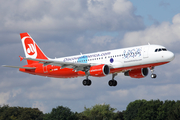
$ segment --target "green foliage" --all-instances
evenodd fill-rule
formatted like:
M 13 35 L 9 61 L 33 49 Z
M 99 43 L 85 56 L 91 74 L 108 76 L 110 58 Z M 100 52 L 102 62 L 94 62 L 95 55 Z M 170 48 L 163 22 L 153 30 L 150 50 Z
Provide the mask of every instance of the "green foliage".
M 172 111 L 172 107 L 175 105 L 175 101 L 170 101 L 166 100 L 163 104 L 163 105 L 158 108 L 158 112 L 159 111 L 157 119 L 160 120 L 164 119 L 162 120 L 168 120 L 168 115 L 170 118 L 169 114 L 170 116 L 170 111 Z
M 43 113 L 36 108 L 30 108 L 14 107 L 10 107 L 7 105 L 3 105 L 5 106 L 0 107 L 0 120 L 43 120 Z
M 122 111 L 116 111 L 118 112 L 114 114 L 114 120 L 124 120 L 124 113 L 125 111 L 120 112 Z
M 133 102 L 131 102 L 129 103 L 124 114 L 124 120 L 133 120 L 137 117 L 139 108 L 148 101 L 144 100 L 137 100 Z
M 146 102 L 138 109 L 138 113 L 136 119 L 138 120 L 142 119 L 143 120 L 155 120 L 153 119 L 157 120 L 158 114 L 159 113 L 158 108 L 162 106 L 163 104 L 163 102 L 159 100 L 151 100 Z
M 171 102 L 168 108 L 169 108 L 167 111 L 167 116 L 165 120 L 179 120 L 180 118 L 180 101 L 174 102 L 176 101 L 171 101 Z M 171 104 L 171 108 L 170 106 Z
M 59 106 L 57 107 L 52 109 L 51 113 L 47 114 L 46 115 L 45 113 L 44 120 L 76 120 L 77 118 L 74 112 L 73 112 L 67 107 Z
M 116 110 L 115 108 L 111 108 L 109 104 L 105 105 L 107 104 L 99 105 L 101 104 L 96 104 L 98 105 L 93 106 L 90 108 L 86 108 L 85 106 L 84 111 L 83 113 L 85 117 L 86 116 L 88 119 L 93 120 L 108 120 L 112 119 L 114 115 L 114 111 Z
M 166 100 L 163 104 L 163 101 L 157 100 L 152 100 L 148 101 L 144 100 L 136 100 L 136 101 L 129 103 L 126 110 L 124 114 L 124 119 L 127 120 L 179 120 L 180 118 L 180 101 L 174 102 L 176 101 L 170 101 Z
M 125 111 L 120 112 L 122 111 L 113 112 L 117 109 L 110 107 L 110 105 L 108 104 L 104 104 L 102 105 L 98 104 L 88 108 L 85 107 L 83 112 L 79 113 L 75 113 L 71 111 L 68 107 L 59 106 L 55 108 L 54 107 L 50 113 L 48 113 L 44 114 L 36 108 L 30 108 L 14 107 L 10 107 L 7 105 L 0 106 L 0 120 L 180 120 L 180 101 L 171 101 L 167 100 L 163 102 L 164 101 L 156 100 L 152 100 L 148 101 L 144 100 L 135 100 L 134 102 L 130 102 L 127 107 Z
M 90 120 L 88 117 L 83 114 L 83 112 L 81 113 L 76 113 L 76 115 L 78 119 L 79 120 Z

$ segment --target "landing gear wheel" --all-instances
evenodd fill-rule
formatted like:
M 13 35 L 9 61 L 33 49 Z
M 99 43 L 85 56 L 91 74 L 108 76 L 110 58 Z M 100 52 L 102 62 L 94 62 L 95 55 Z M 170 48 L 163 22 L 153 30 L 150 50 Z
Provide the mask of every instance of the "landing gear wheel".
M 90 86 L 92 82 L 90 81 L 92 80 L 86 80 L 88 81 L 87 84 L 88 82 L 87 86 Z
M 117 81 L 115 80 L 111 80 L 108 82 L 109 86 L 116 86 L 117 85 Z
M 158 76 L 155 74 L 151 74 L 151 78 L 156 78 Z
M 85 87 L 86 86 L 87 82 L 86 78 L 85 81 L 84 79 L 82 83 Z
M 117 86 L 117 81 L 116 80 L 112 81 L 114 82 L 113 85 L 116 86 Z
M 92 82 L 90 82 L 92 81 L 88 79 L 84 79 L 82 83 L 84 86 L 90 86 Z
M 108 82 L 109 86 L 113 86 L 113 81 L 111 80 Z

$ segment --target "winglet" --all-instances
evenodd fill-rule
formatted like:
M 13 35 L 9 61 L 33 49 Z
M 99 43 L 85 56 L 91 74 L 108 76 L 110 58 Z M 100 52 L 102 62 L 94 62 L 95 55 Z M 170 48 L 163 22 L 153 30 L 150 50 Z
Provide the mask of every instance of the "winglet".
M 18 56 L 20 57 L 20 61 L 21 61 L 25 58 L 20 56 Z

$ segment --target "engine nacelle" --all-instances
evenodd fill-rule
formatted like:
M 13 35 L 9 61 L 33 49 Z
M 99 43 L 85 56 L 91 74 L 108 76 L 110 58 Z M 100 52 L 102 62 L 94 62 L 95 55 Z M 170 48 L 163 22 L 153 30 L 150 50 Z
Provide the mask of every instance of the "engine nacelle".
M 147 76 L 148 74 L 148 68 L 139 68 L 141 69 L 136 69 L 128 71 L 123 74 L 126 76 L 130 76 L 132 78 L 143 78 Z
M 110 69 L 108 65 L 107 65 L 101 64 L 103 65 L 92 66 L 89 71 L 89 74 L 92 76 L 96 77 L 100 77 L 108 75 L 110 73 Z

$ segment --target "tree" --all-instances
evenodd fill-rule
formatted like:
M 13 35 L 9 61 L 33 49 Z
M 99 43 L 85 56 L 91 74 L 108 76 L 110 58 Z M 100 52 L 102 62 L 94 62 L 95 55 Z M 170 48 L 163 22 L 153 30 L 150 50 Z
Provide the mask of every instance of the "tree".
M 117 111 L 117 113 L 115 113 L 114 118 L 114 120 L 124 120 L 124 113 L 125 111 L 120 112 L 122 111 Z
M 85 106 L 83 113 L 81 113 L 89 119 L 92 120 L 108 120 L 112 119 L 113 120 L 114 115 L 114 111 L 116 110 L 115 108 L 111 108 L 109 104 L 105 104 L 101 105 L 97 104 L 96 105 L 91 107 L 92 108 L 86 108 Z
M 174 105 L 173 103 L 173 107 L 172 105 L 171 107 L 167 113 L 168 114 L 167 119 L 168 120 L 179 120 L 180 118 L 180 101 L 177 101 Z M 174 104 L 174 101 L 173 102 Z
M 142 119 L 140 120 L 157 120 L 159 111 L 158 112 L 159 106 L 160 108 L 163 104 L 163 101 L 157 100 L 151 100 L 149 101 L 148 101 L 141 106 L 138 111 L 138 113 L 136 119 L 138 120 Z
M 26 120 L 24 119 L 29 120 L 43 120 L 43 113 L 36 108 L 30 108 L 14 107 L 10 107 L 7 105 L 2 106 L 4 107 L 0 107 L 0 120 Z
M 168 115 L 170 112 L 175 103 L 175 101 L 171 101 L 167 100 L 162 104 L 164 105 L 161 105 L 158 109 L 158 115 L 157 120 L 168 120 Z
M 75 113 L 78 119 L 79 120 L 90 120 L 88 117 L 83 114 L 83 112 L 79 113 Z
M 67 107 L 59 106 L 57 107 L 52 109 L 51 113 L 46 114 L 45 113 L 44 120 L 76 120 L 77 118 L 74 112 L 73 112 Z
M 20 108 L 20 116 L 18 116 L 18 120 L 43 120 L 43 113 L 37 108 Z
M 143 99 L 144 100 L 135 100 L 134 102 L 130 102 L 127 107 L 124 113 L 124 120 L 133 120 L 137 117 L 138 113 L 140 107 L 146 103 L 147 101 Z

